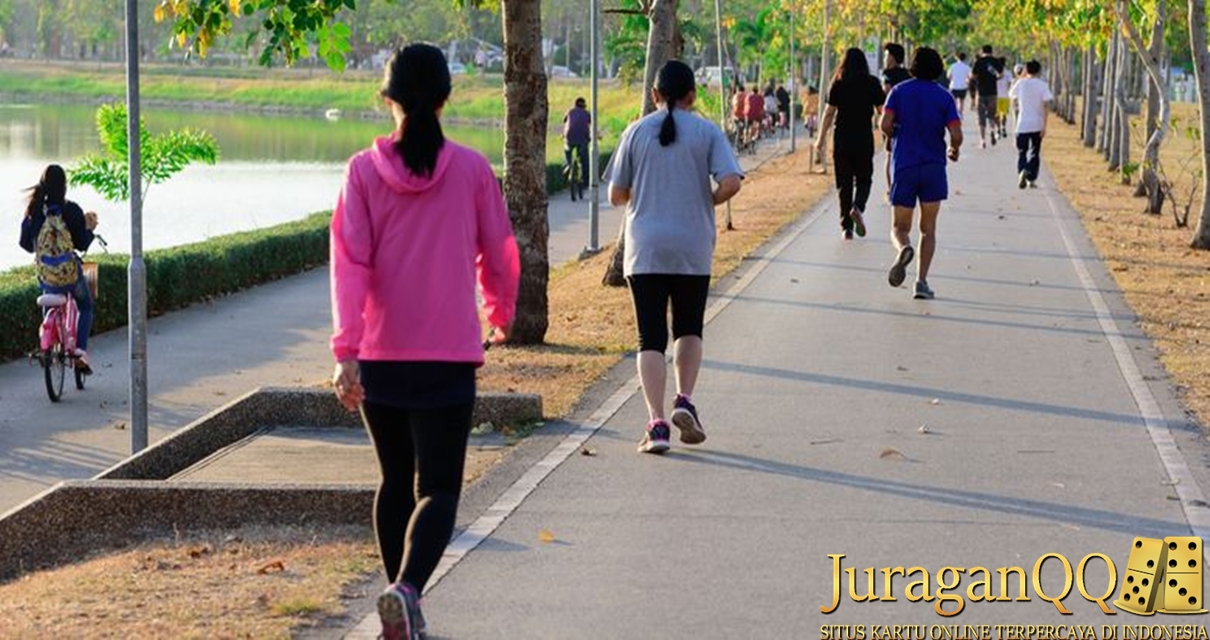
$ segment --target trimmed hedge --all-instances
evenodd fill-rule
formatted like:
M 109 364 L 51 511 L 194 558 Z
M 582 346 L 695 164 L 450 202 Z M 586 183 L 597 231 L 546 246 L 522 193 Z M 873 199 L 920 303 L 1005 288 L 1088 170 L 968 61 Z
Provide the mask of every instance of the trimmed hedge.
M 148 314 L 153 317 L 203 301 L 307 270 L 327 263 L 329 256 L 329 229 L 331 212 L 311 214 L 302 220 L 253 231 L 236 233 L 192 244 L 146 252 L 145 259 L 147 270 Z M 35 301 L 39 293 L 34 270 L 30 265 L 0 272 L 0 361 L 24 356 L 37 346 L 37 335 L 40 317 Z M 99 298 L 95 306 L 94 335 L 125 326 L 127 319 L 127 256 L 118 254 L 89 254 L 89 260 L 99 263 Z M 546 166 L 547 193 L 555 193 L 568 187 L 560 163 Z M 600 153 L 600 167 L 606 167 L 612 151 Z
M 148 314 L 155 316 L 199 302 L 304 271 L 326 263 L 329 257 L 329 229 L 331 213 L 315 213 L 302 220 L 254 231 L 236 233 L 193 244 L 146 252 L 145 258 L 147 270 Z M 40 317 L 35 301 L 39 292 L 33 267 L 21 267 L 0 273 L 0 360 L 22 356 L 36 348 Z M 92 334 L 96 334 L 124 326 L 127 319 L 127 255 L 90 255 L 89 259 L 99 263 L 99 296 Z

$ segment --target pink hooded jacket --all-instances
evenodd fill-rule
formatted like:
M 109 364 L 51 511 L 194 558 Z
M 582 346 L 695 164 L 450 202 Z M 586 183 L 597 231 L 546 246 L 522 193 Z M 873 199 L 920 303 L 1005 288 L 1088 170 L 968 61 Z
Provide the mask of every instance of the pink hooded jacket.
M 334 333 L 329 343 L 336 360 L 442 361 L 483 363 L 482 334 L 476 299 L 476 274 L 482 290 L 487 321 L 493 326 L 508 326 L 513 320 L 520 271 L 518 250 L 504 201 L 489 163 L 478 152 L 445 140 L 432 175 L 424 178 L 406 169 L 391 137 L 382 137 L 348 162 L 345 182 L 331 222 L 331 274 Z

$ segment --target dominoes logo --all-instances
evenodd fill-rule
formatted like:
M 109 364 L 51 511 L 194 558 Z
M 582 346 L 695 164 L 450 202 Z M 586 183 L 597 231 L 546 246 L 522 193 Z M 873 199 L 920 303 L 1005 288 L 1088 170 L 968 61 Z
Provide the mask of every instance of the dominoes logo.
M 1174 536 L 1162 539 L 1137 538 L 1133 541 L 1120 597 L 1114 603 L 1118 609 L 1138 615 L 1149 616 L 1155 613 L 1176 614 L 1194 614 L 1207 612 L 1203 604 L 1203 554 L 1201 537 Z

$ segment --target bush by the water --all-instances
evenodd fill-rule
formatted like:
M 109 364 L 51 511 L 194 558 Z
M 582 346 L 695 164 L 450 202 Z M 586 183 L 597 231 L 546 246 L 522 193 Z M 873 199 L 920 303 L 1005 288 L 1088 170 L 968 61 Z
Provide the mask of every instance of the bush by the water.
M 330 212 L 313 214 L 305 219 L 259 230 L 231 234 L 192 244 L 146 252 L 145 259 L 147 270 L 148 314 L 154 316 L 310 269 L 326 263 L 328 259 Z M 32 265 L 0 272 L 0 351 L 0 361 L 22 356 L 36 348 L 40 314 L 35 302 L 39 293 Z M 92 334 L 96 334 L 124 326 L 127 320 L 127 255 L 92 253 L 87 258 L 98 263 L 99 291 Z M 553 193 L 568 187 L 560 164 L 547 164 L 547 193 Z M 599 167 L 606 167 L 611 152 L 601 152 Z
M 193 244 L 146 252 L 145 259 L 147 270 L 148 314 L 153 316 L 303 271 L 326 263 L 328 259 L 330 213 L 316 213 L 302 220 L 254 231 L 236 233 Z M 0 273 L 0 328 L 0 359 L 19 357 L 36 348 L 40 316 L 35 301 L 39 292 L 33 267 L 22 267 Z M 127 255 L 89 254 L 89 260 L 98 262 L 99 292 L 93 334 L 125 326 L 127 318 Z

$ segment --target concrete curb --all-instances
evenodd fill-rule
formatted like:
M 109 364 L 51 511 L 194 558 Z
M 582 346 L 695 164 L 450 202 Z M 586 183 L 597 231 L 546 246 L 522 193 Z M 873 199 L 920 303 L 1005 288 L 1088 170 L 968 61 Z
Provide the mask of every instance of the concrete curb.
M 141 452 L 102 472 L 95 479 L 114 480 L 130 479 L 164 480 L 199 462 L 217 451 L 270 426 L 300 426 L 362 429 L 359 416 L 344 409 L 330 390 L 319 388 L 291 388 L 265 387 L 253 391 L 206 415 Z M 497 426 L 534 422 L 542 419 L 541 397 L 533 394 L 497 393 L 479 393 L 474 411 L 473 424 L 490 423 Z
M 312 484 L 231 484 L 166 481 L 219 451 L 270 427 L 327 427 L 346 430 L 362 428 L 358 416 L 341 408 L 330 390 L 317 388 L 260 388 L 237 399 L 90 479 L 62 482 L 0 516 L 0 582 L 30 571 L 48 568 L 75 561 L 101 549 L 116 548 L 175 532 L 255 525 L 370 525 L 374 487 Z M 541 398 L 531 394 L 484 393 L 478 396 L 474 416 L 475 424 L 516 424 L 541 420 Z

